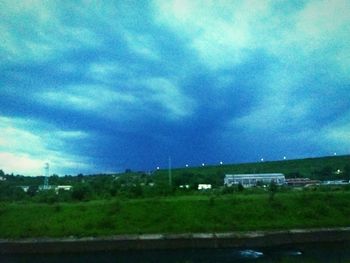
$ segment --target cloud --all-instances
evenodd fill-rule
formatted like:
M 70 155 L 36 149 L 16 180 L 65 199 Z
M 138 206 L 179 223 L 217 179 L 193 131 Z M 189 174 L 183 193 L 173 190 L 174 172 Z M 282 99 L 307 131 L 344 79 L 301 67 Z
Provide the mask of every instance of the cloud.
M 214 2 L 210 1 L 155 1 L 154 4 L 158 20 L 173 29 L 180 35 L 187 39 L 191 48 L 196 51 L 201 61 L 213 69 L 217 69 L 230 65 L 235 65 L 243 62 L 252 50 L 261 44 L 254 33 L 259 30 L 261 24 L 267 21 L 270 15 L 270 9 L 269 2 L 265 1 L 244 1 L 240 2 L 222 1 L 218 1 Z
M 56 136 L 57 136 L 64 139 L 79 139 L 88 137 L 88 134 L 86 132 L 80 131 L 58 131 L 57 133 L 56 131 Z
M 122 66 L 115 62 L 107 62 L 103 63 L 99 62 L 101 63 L 94 63 L 90 64 L 88 71 L 87 69 L 86 77 L 88 78 L 92 78 L 103 83 L 113 83 L 113 81 L 122 75 L 126 73 L 126 71 Z
M 29 175 L 27 174 L 36 175 L 42 175 L 43 173 L 43 164 L 42 160 L 34 159 L 31 157 L 27 155 L 23 154 L 16 154 L 5 152 L 0 152 L 0 167 L 6 172 L 13 172 L 16 174 L 24 174 Z
M 144 80 L 144 85 L 148 90 L 147 94 L 150 94 L 146 100 L 153 102 L 155 102 L 165 108 L 170 115 L 170 117 L 175 119 L 191 115 L 194 109 L 195 105 L 194 101 L 192 99 L 185 95 L 183 91 L 173 82 L 167 79 L 163 78 L 153 78 Z
M 58 11 L 60 9 L 56 2 L 48 1 L 32 1 L 1 1 L 1 9 L 0 14 L 3 20 L 0 24 L 0 32 L 2 36 L 2 40 L 0 45 L 3 58 L 5 58 L 7 62 L 30 61 L 34 60 L 39 61 L 46 61 L 50 59 L 59 57 L 62 53 L 78 46 L 93 47 L 101 45 L 100 38 L 95 34 L 94 30 L 83 25 L 80 26 L 70 25 L 61 17 Z
M 154 39 L 150 35 L 142 34 L 138 34 L 132 33 L 125 31 L 125 33 L 123 34 L 128 46 L 132 51 L 133 52 L 138 54 L 145 58 L 153 60 L 155 60 L 159 59 L 159 54 L 157 54 L 157 51 Z
M 316 140 L 325 141 L 325 149 L 330 152 L 334 151 L 340 154 L 345 154 L 349 153 L 350 149 L 350 125 L 349 121 L 350 115 L 350 109 L 344 115 L 344 116 L 335 121 L 332 122 L 328 125 L 318 132 L 318 136 L 314 138 Z
M 153 108 L 156 104 L 163 109 L 169 114 L 164 117 L 169 117 L 169 119 L 175 119 L 188 116 L 193 112 L 194 106 L 194 101 L 184 94 L 180 87 L 170 80 L 165 78 L 150 78 L 146 79 L 137 79 L 132 81 L 135 85 L 144 88 L 139 90 L 121 88 L 109 86 L 103 85 L 82 85 L 62 87 L 61 89 L 53 89 L 49 91 L 36 93 L 37 102 L 52 107 L 57 107 L 63 109 L 72 109 L 81 112 L 91 113 L 101 118 L 118 119 L 132 118 L 132 114 L 129 110 L 138 110 L 143 108 L 147 111 L 153 114 L 160 114 Z M 108 69 L 99 67 L 98 70 L 104 74 L 108 74 L 111 68 Z
M 1 157 L 0 167 L 5 171 L 28 175 L 40 175 L 43 170 L 43 164 L 48 161 L 53 168 L 52 172 L 57 173 L 63 173 L 66 171 L 75 171 L 78 169 L 91 169 L 91 166 L 85 158 L 67 152 L 67 143 L 76 140 L 88 137 L 87 132 L 77 131 L 69 131 L 55 130 L 52 126 L 39 123 L 30 120 L 0 117 L 0 132 L 1 136 L 0 143 L 0 153 Z M 41 127 L 41 129 L 36 128 Z
M 36 94 L 38 102 L 57 107 L 73 109 L 80 111 L 91 112 L 96 113 L 105 117 L 110 118 L 117 117 L 123 113 L 123 108 L 125 105 L 132 104 L 137 100 L 132 94 L 129 94 L 111 90 L 108 86 L 98 85 L 79 85 L 77 86 L 70 86 L 62 88 L 62 90 L 54 90 Z
M 175 1 L 129 2 L 77 1 L 73 2 L 33 1 L 0 1 L 0 32 L 2 40 L 0 44 L 0 107 L 1 121 L 0 152 L 15 161 L 22 158 L 29 168 L 49 158 L 62 167 L 62 172 L 83 169 L 88 171 L 121 170 L 126 167 L 145 169 L 155 166 L 164 155 L 173 155 L 174 163 L 199 162 L 221 159 L 225 162 L 255 160 L 262 154 L 275 158 L 285 155 L 304 156 L 325 153 L 331 151 L 346 151 L 348 127 L 346 120 L 350 106 L 350 49 L 350 5 L 348 1 L 303 1 L 282 3 L 274 1 Z
M 339 60 L 339 67 L 345 70 L 344 66 L 348 58 L 347 54 L 350 28 L 349 17 L 350 5 L 348 1 L 312 1 L 289 4 L 282 6 L 275 2 L 271 1 L 183 1 L 176 0 L 172 1 L 161 1 L 154 1 L 155 13 L 159 22 L 167 26 L 188 41 L 189 45 L 198 55 L 202 63 L 215 70 L 243 63 L 257 50 L 261 49 L 287 63 L 300 63 L 304 64 L 305 58 L 315 60 L 329 61 L 329 64 L 335 64 L 334 59 Z

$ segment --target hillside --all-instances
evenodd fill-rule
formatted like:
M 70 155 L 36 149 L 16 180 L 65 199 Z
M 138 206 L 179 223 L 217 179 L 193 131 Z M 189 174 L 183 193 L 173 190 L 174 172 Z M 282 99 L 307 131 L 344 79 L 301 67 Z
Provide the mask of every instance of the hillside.
M 316 158 L 297 159 L 293 160 L 271 161 L 252 163 L 233 164 L 213 166 L 196 167 L 180 168 L 172 169 L 172 175 L 175 183 L 186 183 L 186 179 L 194 178 L 202 178 L 196 183 L 207 182 L 217 184 L 222 184 L 223 180 L 224 174 L 234 174 L 257 173 L 281 173 L 285 174 L 287 178 L 296 177 L 305 177 L 322 180 L 333 179 L 349 179 L 350 167 L 350 155 L 345 155 L 341 156 L 331 156 Z M 167 178 L 168 174 L 168 170 L 160 170 L 155 173 L 155 178 Z M 335 174 L 338 169 L 342 172 Z

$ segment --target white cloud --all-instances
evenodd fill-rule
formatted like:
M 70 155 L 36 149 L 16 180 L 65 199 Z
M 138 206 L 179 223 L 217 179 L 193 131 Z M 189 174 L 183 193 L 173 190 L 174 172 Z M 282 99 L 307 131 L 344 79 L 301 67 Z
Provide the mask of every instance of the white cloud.
M 64 150 L 67 140 L 73 140 L 85 138 L 89 135 L 81 131 L 67 131 L 55 129 L 51 126 L 49 130 L 41 129 L 33 129 L 39 124 L 32 121 L 23 119 L 0 117 L 0 168 L 9 173 L 17 173 L 27 175 L 40 175 L 43 171 L 43 166 L 45 162 L 49 162 L 53 169 L 52 170 L 53 173 L 62 173 L 67 170 L 88 169 L 90 166 L 89 162 L 83 157 L 70 154 Z
M 43 173 L 43 164 L 44 166 L 43 160 L 34 159 L 26 154 L 20 154 L 5 152 L 0 152 L 0 165 L 1 169 L 8 173 L 31 175 L 35 176 L 36 175 L 42 175 Z
M 217 69 L 239 64 L 245 61 L 255 50 L 264 50 L 268 53 L 287 63 L 301 63 L 303 66 L 305 61 L 318 59 L 324 63 L 334 64 L 339 62 L 339 67 L 345 70 L 344 64 L 348 65 L 348 59 L 342 62 L 338 57 L 338 53 L 344 55 L 349 54 L 350 28 L 350 2 L 345 0 L 321 1 L 309 1 L 303 8 L 287 11 L 276 7 L 277 3 L 273 1 L 195 1 L 175 0 L 171 1 L 155 0 L 154 4 L 156 20 L 175 31 L 179 36 L 185 38 L 204 64 L 213 69 Z M 334 72 L 340 69 L 335 67 Z
M 89 70 L 87 72 L 87 77 L 90 77 L 104 83 L 112 82 L 121 74 L 125 73 L 125 69 L 122 66 L 115 62 L 111 62 L 107 63 L 93 63 L 89 66 Z
M 73 109 L 77 111 L 91 113 L 102 118 L 115 120 L 132 119 L 142 109 L 153 112 L 152 104 L 155 103 L 165 109 L 166 116 L 170 119 L 176 119 L 189 116 L 192 114 L 195 107 L 195 102 L 185 94 L 179 85 L 174 81 L 164 78 L 151 78 L 130 80 L 128 84 L 131 88 L 125 88 L 120 91 L 115 87 L 104 85 L 79 85 L 69 86 L 58 89 L 45 92 L 36 93 L 37 102 L 65 109 Z M 100 74 L 108 74 L 112 68 L 106 68 L 99 65 L 93 70 L 103 72 Z M 164 115 L 157 111 L 156 114 Z
M 329 152 L 336 152 L 346 154 L 350 153 L 350 122 L 349 124 L 350 116 L 350 111 L 344 113 L 343 117 L 333 122 L 322 129 L 318 131 L 318 136 L 314 139 L 319 142 L 324 142 L 322 146 Z
M 88 133 L 87 133 L 83 131 L 59 131 L 55 133 L 59 138 L 68 139 L 80 139 L 87 138 L 89 136 Z
M 143 82 L 148 90 L 147 92 L 149 95 L 145 99 L 159 104 L 166 109 L 169 117 L 173 119 L 190 116 L 193 112 L 195 106 L 195 102 L 188 96 L 172 81 L 168 79 L 164 78 L 150 78 L 152 79 L 147 79 Z
M 64 88 L 42 93 L 37 93 L 36 96 L 39 102 L 44 103 L 58 107 L 74 109 L 80 111 L 86 111 L 101 114 L 107 117 L 118 117 L 118 114 L 122 114 L 125 106 L 135 103 L 137 99 L 132 94 L 125 92 L 119 92 L 113 90 L 107 86 L 101 85 L 79 85 L 75 86 L 69 86 Z
M 175 30 L 180 35 L 188 40 L 189 44 L 198 54 L 202 61 L 213 69 L 220 68 L 227 65 L 233 65 L 241 63 L 252 49 L 257 47 L 262 44 L 257 41 L 255 33 L 262 22 L 267 20 L 270 13 L 269 5 L 267 1 L 241 1 L 243 2 L 222 1 L 155 1 L 154 4 L 158 21 L 167 25 Z
M 157 60 L 159 59 L 159 55 L 157 52 L 156 45 L 154 40 L 150 35 L 133 33 L 125 31 L 123 35 L 127 43 L 127 44 L 132 51 L 144 57 L 145 58 L 153 60 Z
M 24 61 L 44 61 L 48 59 L 60 56 L 64 52 L 77 47 L 96 47 L 101 45 L 101 40 L 96 34 L 93 27 L 83 25 L 77 26 L 69 25 L 59 15 L 59 10 L 65 6 L 52 1 L 37 1 L 32 0 L 28 1 L 0 1 L 0 15 L 2 19 L 0 23 L 0 32 L 2 40 L 0 43 L 0 54 L 9 61 L 23 62 Z

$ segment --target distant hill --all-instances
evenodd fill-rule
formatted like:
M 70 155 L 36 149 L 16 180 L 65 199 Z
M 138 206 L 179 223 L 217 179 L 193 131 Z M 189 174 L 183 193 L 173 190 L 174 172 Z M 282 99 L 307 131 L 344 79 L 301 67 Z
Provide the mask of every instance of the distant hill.
M 344 179 L 349 176 L 350 162 L 350 155 L 344 155 L 342 156 L 331 156 L 316 158 L 297 159 L 291 160 L 271 161 L 252 163 L 233 164 L 212 166 L 177 168 L 172 170 L 172 176 L 175 184 L 184 184 L 189 181 L 193 181 L 192 179 L 196 178 L 195 183 L 213 183 L 214 185 L 218 185 L 222 184 L 224 175 L 229 174 L 263 173 L 281 173 L 285 174 L 287 178 L 300 177 L 305 177 L 324 180 L 331 179 Z M 161 178 L 165 179 L 168 175 L 168 171 L 164 169 L 156 172 L 154 177 L 161 179 Z

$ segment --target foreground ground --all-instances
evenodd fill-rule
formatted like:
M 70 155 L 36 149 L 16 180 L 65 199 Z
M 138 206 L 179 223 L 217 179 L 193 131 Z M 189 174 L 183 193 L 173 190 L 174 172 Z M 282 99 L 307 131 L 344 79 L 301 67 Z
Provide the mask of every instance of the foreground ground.
M 82 236 L 106 236 L 118 234 L 168 233 L 211 232 L 306 228 L 350 226 L 350 191 L 331 191 L 325 192 L 301 191 L 293 192 L 277 193 L 272 200 L 268 193 L 235 193 L 231 195 L 216 196 L 212 195 L 198 195 L 140 199 L 119 199 L 72 203 L 45 204 L 31 203 L 0 203 L 0 238 L 49 237 Z

